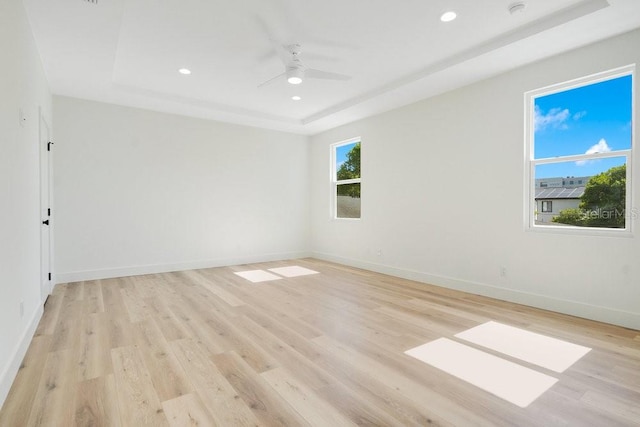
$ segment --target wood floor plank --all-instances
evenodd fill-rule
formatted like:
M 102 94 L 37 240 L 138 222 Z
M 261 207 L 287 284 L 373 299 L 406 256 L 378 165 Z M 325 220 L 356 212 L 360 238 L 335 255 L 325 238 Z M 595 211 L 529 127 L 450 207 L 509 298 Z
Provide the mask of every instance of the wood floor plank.
M 130 321 L 128 317 L 129 314 L 125 306 L 120 289 L 121 284 L 124 283 L 124 279 L 113 279 L 101 281 L 101 286 L 104 310 L 114 318 Z
M 366 425 L 403 426 L 567 426 L 572 425 L 623 426 L 640 425 L 640 331 L 609 325 L 318 260 L 309 258 L 56 285 L 0 414 L 0 427 L 32 425 L 88 426 L 201 425 L 242 426 Z M 442 337 L 459 341 L 454 334 L 491 320 L 593 349 L 562 373 L 551 373 L 535 365 L 466 342 L 474 348 L 557 378 L 559 382 L 524 409 L 403 353 L 407 350 Z M 254 284 L 234 272 L 295 266 L 316 270 L 317 274 Z
M 168 304 L 163 297 L 155 296 L 144 300 L 151 311 L 151 316 L 159 327 L 165 339 L 168 341 L 178 340 L 192 337 L 192 336 L 175 314 L 171 310 Z
M 155 323 L 151 319 L 136 323 L 137 337 L 135 346 L 138 350 L 150 375 L 156 393 L 161 401 L 172 399 L 188 393 L 192 391 L 192 387 L 183 369 Z
M 190 339 L 174 341 L 169 344 L 173 352 L 190 379 L 191 384 L 197 389 L 218 389 L 222 392 L 227 393 L 230 397 L 234 397 L 236 393 L 226 379 L 214 364 L 211 358 L 213 355 L 207 352 L 205 348 L 200 346 Z
M 34 336 L 47 335 L 53 335 L 57 324 L 60 311 L 62 306 L 64 291 L 60 293 L 48 296 L 43 315 L 39 323 Z
M 175 427 L 200 426 L 214 426 L 218 425 L 213 418 L 197 395 L 193 394 L 188 394 L 169 400 L 163 402 L 162 405 L 170 426 Z
M 220 425 L 248 426 L 257 425 L 258 421 L 249 408 L 213 362 L 211 358 L 204 347 L 200 346 L 190 339 L 184 339 L 169 344 L 187 373 L 197 393 Z
M 110 346 L 111 349 L 119 347 L 129 346 L 135 344 L 135 329 L 134 324 L 130 322 L 127 313 L 120 316 L 112 312 L 106 312 L 106 320 Z
M 105 427 L 110 426 L 117 427 L 121 425 L 117 399 L 117 394 L 114 376 L 111 374 L 105 376 L 79 382 L 77 386 L 77 390 L 75 398 L 75 424 L 78 426 L 94 427 L 103 426 Z
M 0 426 L 11 426 L 9 425 L 21 426 L 26 425 L 31 409 L 35 402 L 35 398 L 49 352 L 51 341 L 50 335 L 35 336 L 21 364 L 15 380 L 0 413 Z
M 208 388 L 203 389 L 198 389 L 196 393 L 204 404 L 209 410 L 216 423 L 221 426 L 254 427 L 262 425 L 248 405 L 236 394 L 232 397 L 228 397 L 225 393 L 221 393 L 219 388 Z
M 338 357 L 349 362 L 356 369 L 361 371 L 375 380 L 394 389 L 405 398 L 419 405 L 426 400 L 430 402 L 430 411 L 424 414 L 431 420 L 436 420 L 443 424 L 446 419 L 456 425 L 490 425 L 483 422 L 482 417 L 474 414 L 465 408 L 458 408 L 454 410 L 455 403 L 450 401 L 434 390 L 405 376 L 404 374 L 380 363 L 369 357 L 327 336 L 314 338 L 314 342 Z
M 276 335 L 265 329 L 247 317 L 241 317 L 236 319 L 236 324 L 242 327 L 243 332 L 249 336 L 264 349 L 272 355 L 274 359 L 279 361 L 280 366 L 285 366 L 292 371 L 311 388 L 317 388 L 324 387 L 332 383 L 332 378 L 328 373 L 318 368 L 312 360 L 320 356 L 318 349 L 314 348 L 316 343 L 310 342 L 305 342 L 290 334 Z
M 28 421 L 25 425 L 30 426 L 55 425 L 73 425 L 74 419 L 75 375 L 74 350 L 70 349 L 48 352 L 47 357 L 34 400 L 37 404 L 33 405 Z
M 301 381 L 299 381 L 292 375 L 282 368 L 277 368 L 266 372 L 261 373 L 260 376 L 288 403 L 299 413 L 304 417 L 309 424 L 314 425 L 341 426 L 355 426 L 355 424 L 346 417 L 338 410 L 331 406 L 317 395 Z
M 261 424 L 273 426 L 306 426 L 311 425 L 282 398 L 275 394 L 270 385 L 246 364 L 242 358 L 232 352 L 217 355 L 213 357 L 214 363 L 237 392 L 240 397 L 252 411 Z
M 366 397 L 359 394 L 341 383 L 337 383 L 315 390 L 315 392 L 334 407 L 340 411 L 357 425 L 376 426 L 406 426 L 407 424 L 393 417 L 393 414 L 387 412 L 382 408 L 375 404 L 375 401 L 369 401 Z M 435 425 L 432 421 L 431 426 Z
M 127 278 L 131 283 L 127 286 L 121 287 L 120 292 L 122 296 L 122 300 L 127 311 L 128 312 L 130 321 L 134 323 L 145 320 L 149 314 L 148 308 L 143 298 L 139 295 L 131 278 Z
M 134 346 L 116 348 L 111 351 L 120 415 L 122 424 L 126 426 L 169 426 L 159 399 L 157 395 L 149 372 L 144 364 L 142 357 Z
M 105 311 L 104 304 L 101 281 L 99 280 L 92 282 L 85 282 L 84 292 L 85 291 L 84 297 L 86 301 L 87 309 L 87 313 L 101 313 Z
M 86 306 L 80 301 L 71 298 L 67 299 L 67 294 L 65 294 L 65 300 L 63 303 L 62 312 L 58 317 L 58 321 L 53 332 L 52 337 L 51 351 L 58 351 L 73 348 L 78 348 L 80 342 L 80 338 L 82 334 L 82 320 L 86 311 Z
M 241 333 L 235 325 L 235 319 L 224 318 L 214 311 L 207 311 L 201 306 L 199 302 L 193 299 L 188 299 L 192 308 L 202 312 L 204 321 L 216 335 L 216 340 L 224 351 L 232 350 L 236 353 L 257 372 L 268 370 L 278 366 L 277 362 L 265 351 L 244 334 Z
M 627 399 L 619 396 L 614 397 L 608 394 L 596 391 L 589 390 L 582 396 L 580 400 L 592 407 L 609 413 L 618 417 L 631 423 L 640 420 L 640 397 L 638 394 L 630 395 Z
M 206 316 L 200 310 L 194 310 L 184 301 L 173 301 L 169 303 L 169 308 L 189 335 L 201 345 L 205 346 L 210 354 L 217 354 L 225 351 L 224 342 L 219 339 L 218 332 L 211 329 L 207 322 Z
M 140 298 L 146 299 L 160 296 L 163 297 L 169 297 L 174 294 L 175 294 L 174 289 L 165 279 L 167 275 L 157 274 L 139 276 L 133 281 L 133 285 Z
M 233 307 L 238 307 L 246 304 L 240 299 L 227 290 L 221 284 L 217 284 L 213 281 L 204 276 L 200 271 L 190 271 L 187 276 L 195 283 L 205 288 L 228 304 Z
M 107 315 L 102 312 L 87 314 L 82 320 L 82 329 L 79 346 L 78 375 L 78 380 L 82 381 L 106 375 L 113 372 L 110 354 L 111 344 L 109 334 L 109 321 Z

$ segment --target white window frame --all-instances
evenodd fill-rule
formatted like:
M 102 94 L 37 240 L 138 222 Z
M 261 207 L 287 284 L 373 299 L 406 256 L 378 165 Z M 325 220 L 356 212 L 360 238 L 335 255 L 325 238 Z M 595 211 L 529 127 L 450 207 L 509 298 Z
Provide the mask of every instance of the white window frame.
M 533 231 L 587 235 L 632 237 L 633 223 L 637 213 L 633 207 L 632 180 L 632 155 L 635 145 L 635 106 L 636 81 L 635 64 L 622 67 L 534 90 L 525 93 L 525 169 L 525 189 L 524 193 L 525 199 L 524 223 L 526 231 Z M 629 75 L 632 75 L 632 120 L 631 149 L 615 151 L 605 153 L 585 154 L 538 159 L 534 158 L 534 123 L 535 102 L 536 98 L 577 88 Z M 584 160 L 601 159 L 615 157 L 626 157 L 626 191 L 625 210 L 626 220 L 624 229 L 562 225 L 547 225 L 535 224 L 537 205 L 535 199 L 535 167 L 539 165 Z
M 331 155 L 330 153 L 331 163 L 331 173 L 330 177 L 331 183 L 331 211 L 330 215 L 335 220 L 359 221 L 362 217 L 362 205 L 361 208 L 361 213 L 359 218 L 343 218 L 337 216 L 337 189 L 338 185 L 353 184 L 357 183 L 360 184 L 361 190 L 361 196 L 362 194 L 362 164 L 360 165 L 361 171 L 361 177 L 356 179 L 343 180 L 337 181 L 336 152 L 338 147 L 355 143 L 360 143 L 362 149 L 362 141 L 360 137 L 356 137 L 338 142 L 330 145 Z

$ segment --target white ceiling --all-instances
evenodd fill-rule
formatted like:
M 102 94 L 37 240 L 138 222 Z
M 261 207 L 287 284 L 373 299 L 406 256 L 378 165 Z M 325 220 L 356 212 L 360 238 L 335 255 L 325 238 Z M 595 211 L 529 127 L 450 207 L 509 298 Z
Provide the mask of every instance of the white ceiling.
M 24 0 L 51 89 L 56 94 L 298 133 L 313 134 L 367 116 L 401 106 L 567 50 L 640 27 L 640 0 L 527 0 L 524 12 L 511 15 L 507 9 L 517 0 L 127 0 Z M 277 44 L 299 43 L 302 47 L 301 59 L 309 67 L 352 76 L 350 81 L 307 80 L 295 87 L 282 79 L 261 88 L 256 86 L 285 70 L 273 44 Z M 458 20 L 442 24 L 438 17 L 449 8 L 458 12 Z M 176 71 L 183 66 L 193 71 L 186 77 Z M 291 101 L 292 94 L 302 96 L 302 101 Z

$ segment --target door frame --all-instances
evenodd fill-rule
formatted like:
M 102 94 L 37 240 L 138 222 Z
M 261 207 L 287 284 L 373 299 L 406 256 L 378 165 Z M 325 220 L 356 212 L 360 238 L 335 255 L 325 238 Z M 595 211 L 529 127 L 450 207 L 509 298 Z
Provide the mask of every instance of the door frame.
M 53 232 L 52 234 L 51 208 L 52 204 L 51 189 L 52 176 L 51 139 L 51 130 L 41 106 L 39 106 L 39 133 L 38 137 L 39 157 L 40 183 L 40 250 L 40 284 L 41 302 L 44 303 L 53 290 L 52 242 Z M 43 220 L 49 220 L 48 226 L 43 224 Z

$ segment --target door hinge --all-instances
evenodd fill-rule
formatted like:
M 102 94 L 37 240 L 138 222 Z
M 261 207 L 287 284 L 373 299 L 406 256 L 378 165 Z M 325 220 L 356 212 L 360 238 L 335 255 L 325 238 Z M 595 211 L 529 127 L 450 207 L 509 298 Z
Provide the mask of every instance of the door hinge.
M 48 276 L 48 280 L 51 281 L 52 275 L 49 271 Z
M 48 212 L 47 215 L 50 216 L 51 216 L 51 210 L 52 209 L 48 208 Z

